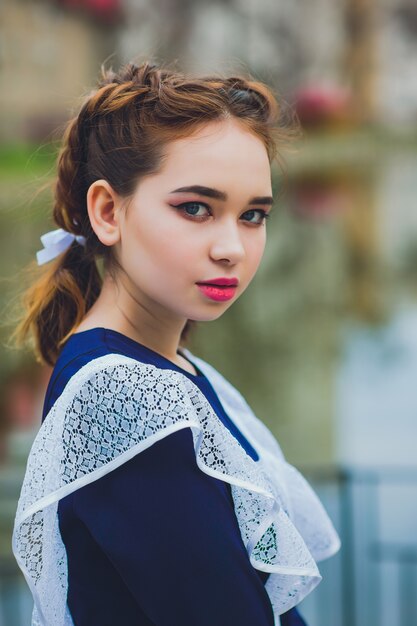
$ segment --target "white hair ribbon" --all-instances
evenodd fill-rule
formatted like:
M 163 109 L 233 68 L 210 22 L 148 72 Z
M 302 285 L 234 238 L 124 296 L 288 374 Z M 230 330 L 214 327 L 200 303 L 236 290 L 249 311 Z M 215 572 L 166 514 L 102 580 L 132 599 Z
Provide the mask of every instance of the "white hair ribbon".
M 74 239 L 79 243 L 85 247 L 86 239 L 83 235 L 75 235 L 61 228 L 57 229 L 43 234 L 40 238 L 44 248 L 36 253 L 38 265 L 46 263 L 66 250 L 70 246 Z

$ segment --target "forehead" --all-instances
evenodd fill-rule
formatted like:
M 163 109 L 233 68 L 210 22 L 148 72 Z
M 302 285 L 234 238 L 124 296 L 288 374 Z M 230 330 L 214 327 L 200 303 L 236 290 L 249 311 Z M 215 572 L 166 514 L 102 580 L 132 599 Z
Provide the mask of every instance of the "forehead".
M 241 177 L 250 174 L 257 177 L 270 178 L 270 166 L 267 151 L 262 139 L 246 128 L 236 120 L 232 119 L 210 122 L 201 127 L 190 136 L 169 142 L 166 147 L 164 162 L 159 174 L 176 176 L 184 174 L 184 170 L 198 174 L 205 172 L 222 172 Z

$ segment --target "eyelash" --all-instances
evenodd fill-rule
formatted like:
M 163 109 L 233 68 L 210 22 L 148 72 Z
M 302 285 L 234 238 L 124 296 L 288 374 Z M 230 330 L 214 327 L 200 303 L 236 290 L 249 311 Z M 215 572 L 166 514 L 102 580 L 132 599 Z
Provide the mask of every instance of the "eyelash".
M 256 212 L 260 213 L 262 220 L 261 222 L 252 222 L 248 221 L 248 223 L 254 224 L 259 226 L 265 222 L 271 217 L 269 213 L 261 209 L 252 209 L 245 212 L 245 213 L 252 212 Z M 208 209 L 210 209 L 208 205 L 202 202 L 189 201 L 173 207 L 185 213 L 186 207 L 190 205 L 199 205 L 203 206 Z M 191 218 L 191 219 L 195 218 L 196 220 L 206 216 L 194 216 L 191 214 L 186 213 L 187 218 Z

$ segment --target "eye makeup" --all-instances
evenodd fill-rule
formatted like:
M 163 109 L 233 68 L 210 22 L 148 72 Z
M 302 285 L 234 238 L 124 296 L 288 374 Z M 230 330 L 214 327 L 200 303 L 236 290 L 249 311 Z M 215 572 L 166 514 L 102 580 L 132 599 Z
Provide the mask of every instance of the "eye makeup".
M 206 203 L 195 201 L 187 201 L 189 202 L 184 202 L 177 205 L 170 205 L 179 211 L 184 213 L 187 218 L 197 221 L 204 221 L 208 215 L 198 215 L 190 213 L 187 213 L 187 209 L 191 206 L 200 206 L 205 208 L 210 211 L 210 207 Z M 254 209 L 245 210 L 242 215 L 249 213 L 256 213 L 260 216 L 261 222 L 253 222 L 249 220 L 243 220 L 251 224 L 259 225 L 266 221 L 270 216 L 268 212 L 262 209 Z
M 213 188 L 200 185 L 192 185 L 179 188 L 170 192 L 171 193 L 179 193 L 181 192 L 196 193 L 199 195 L 204 196 L 223 201 L 227 201 L 228 195 L 223 191 Z M 254 197 L 249 200 L 248 204 L 253 204 L 272 205 L 274 201 L 272 196 L 262 196 L 258 197 Z

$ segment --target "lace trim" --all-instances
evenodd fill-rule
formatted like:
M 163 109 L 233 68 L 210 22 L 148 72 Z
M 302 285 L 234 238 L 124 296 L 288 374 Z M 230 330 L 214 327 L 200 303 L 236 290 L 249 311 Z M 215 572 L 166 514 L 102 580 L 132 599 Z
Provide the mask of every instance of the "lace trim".
M 265 585 L 276 617 L 297 604 L 322 580 L 315 560 L 334 553 L 340 546 L 340 541 L 319 500 L 302 476 L 286 462 L 275 438 L 253 413 L 243 398 L 213 367 L 185 351 L 208 377 L 229 415 L 258 451 L 261 460 L 255 462 L 220 420 L 202 392 L 188 377 L 176 371 L 163 369 L 117 354 L 106 355 L 90 361 L 73 376 L 47 415 L 32 445 L 16 513 L 12 542 L 13 552 L 33 594 L 35 604 L 31 626 L 74 626 L 66 602 L 68 585 L 66 551 L 59 531 L 57 509 L 59 499 L 111 471 L 162 438 L 182 428 L 191 428 L 197 464 L 203 472 L 230 483 L 239 528 L 251 562 L 256 569 L 272 573 Z
M 302 536 L 315 561 L 325 560 L 337 553 L 341 546 L 340 539 L 325 509 L 309 483 L 297 469 L 286 461 L 280 445 L 271 432 L 265 425 L 254 413 L 240 392 L 215 369 L 211 365 L 183 349 L 190 359 L 194 361 L 211 382 L 214 388 L 222 399 L 222 403 L 227 413 L 242 433 L 246 437 L 257 452 L 260 458 L 259 463 L 273 480 L 273 485 L 277 488 L 281 498 L 285 504 L 285 510 Z

